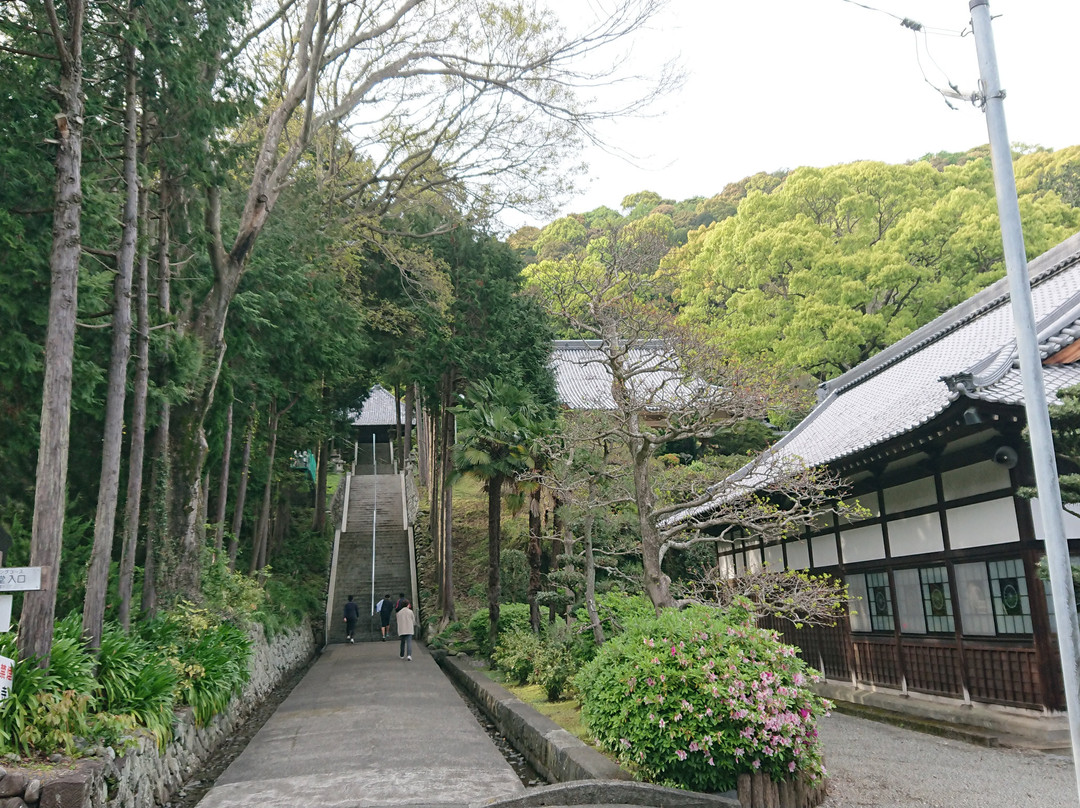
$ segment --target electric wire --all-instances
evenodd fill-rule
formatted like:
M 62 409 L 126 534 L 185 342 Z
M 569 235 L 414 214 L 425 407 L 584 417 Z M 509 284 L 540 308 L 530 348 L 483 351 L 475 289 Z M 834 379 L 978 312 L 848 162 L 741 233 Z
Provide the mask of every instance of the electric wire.
M 861 8 L 865 10 L 882 14 L 896 20 L 903 26 L 915 32 L 940 36 L 962 37 L 964 32 L 951 29 L 925 25 L 910 18 L 902 16 L 887 10 L 854 0 L 841 0 L 841 1 Z
M 967 28 L 962 31 L 927 26 L 910 18 L 899 15 L 888 10 L 869 5 L 858 0 L 840 0 L 868 11 L 879 13 L 898 21 L 901 26 L 911 31 L 914 38 L 916 61 L 924 82 L 940 95 L 950 109 L 956 109 L 949 99 L 965 99 L 977 104 L 977 95 L 965 96 L 950 79 L 947 73 L 935 59 L 929 45 L 929 35 L 948 36 L 959 38 L 966 36 Z M 946 90 L 934 83 L 927 74 L 920 51 L 920 33 L 922 36 L 923 48 L 928 59 L 944 78 L 950 89 Z

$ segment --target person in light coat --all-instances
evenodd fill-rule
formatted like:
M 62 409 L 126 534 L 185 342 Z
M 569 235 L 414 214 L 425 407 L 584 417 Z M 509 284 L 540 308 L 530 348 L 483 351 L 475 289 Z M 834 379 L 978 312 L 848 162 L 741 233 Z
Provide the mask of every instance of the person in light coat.
M 411 650 L 411 642 L 415 627 L 415 616 L 411 608 L 411 604 L 406 600 L 400 609 L 397 613 L 397 631 L 400 637 L 400 657 L 409 661 L 412 661 Z

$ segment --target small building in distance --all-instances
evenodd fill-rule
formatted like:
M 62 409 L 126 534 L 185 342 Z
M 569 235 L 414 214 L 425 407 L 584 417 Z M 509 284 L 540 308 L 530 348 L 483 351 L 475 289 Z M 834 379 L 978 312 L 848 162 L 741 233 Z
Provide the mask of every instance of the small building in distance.
M 348 419 L 354 430 L 361 462 L 371 462 L 364 459 L 369 456 L 373 437 L 376 444 L 389 444 L 396 436 L 399 423 L 404 430 L 405 418 L 404 403 L 398 404 L 393 393 L 378 385 L 373 385 L 359 410 L 350 410 L 347 414 Z M 366 449 L 368 456 L 363 455 Z M 395 408 L 398 412 L 395 417 Z
M 869 515 L 823 519 L 803 534 L 769 546 L 751 535 L 719 548 L 719 562 L 729 575 L 768 566 L 833 574 L 846 582 L 854 599 L 849 615 L 833 629 L 772 624 L 830 679 L 855 688 L 892 691 L 914 697 L 1003 706 L 1046 712 L 1065 709 L 1052 600 L 1036 569 L 1045 552 L 1037 502 L 1018 496 L 1019 487 L 1034 485 L 1031 455 L 1022 433 L 1025 415 L 1007 278 L 1001 280 L 852 370 L 820 386 L 817 407 L 770 451 L 837 472 Z M 1031 262 L 1029 267 L 1046 390 L 1053 403 L 1059 390 L 1080 383 L 1080 233 Z M 1080 556 L 1080 518 L 1063 514 L 1072 556 Z

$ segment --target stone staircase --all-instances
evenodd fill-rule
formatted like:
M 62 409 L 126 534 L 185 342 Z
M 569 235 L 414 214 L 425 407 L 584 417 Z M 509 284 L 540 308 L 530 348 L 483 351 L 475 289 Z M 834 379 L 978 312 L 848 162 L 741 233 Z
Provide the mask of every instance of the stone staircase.
M 388 591 L 395 600 L 402 591 L 411 600 L 410 564 L 408 540 L 403 511 L 403 476 L 392 472 L 388 464 L 380 462 L 377 467 L 378 474 L 372 474 L 372 465 L 358 465 L 351 482 L 346 530 L 340 535 L 335 585 L 327 643 L 345 642 L 345 624 L 342 618 L 344 604 L 351 593 L 359 607 L 360 615 L 355 636 L 356 641 L 379 641 L 379 619 L 371 615 L 373 599 L 375 603 Z M 375 512 L 374 527 L 374 546 L 375 591 L 372 599 L 372 560 L 373 508 Z

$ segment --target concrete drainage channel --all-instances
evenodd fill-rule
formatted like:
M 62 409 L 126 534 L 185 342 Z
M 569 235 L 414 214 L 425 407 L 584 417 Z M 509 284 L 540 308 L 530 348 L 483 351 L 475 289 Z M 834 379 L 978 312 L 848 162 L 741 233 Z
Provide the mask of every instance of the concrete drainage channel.
M 636 805 L 680 808 L 724 806 L 737 808 L 741 804 L 734 792 L 718 795 L 695 793 L 634 782 L 631 774 L 534 709 L 470 666 L 468 660 L 448 656 L 445 652 L 433 651 L 432 656 L 459 689 L 516 749 L 541 777 L 554 785 L 529 787 L 523 794 L 485 805 L 503 808 L 529 808 L 533 806 L 586 805 Z M 533 785 L 522 778 L 527 787 Z
M 455 680 L 451 679 L 457 691 L 477 722 L 487 733 L 492 742 L 511 766 L 524 786 L 528 788 L 547 785 L 548 781 L 537 772 L 499 729 L 496 725 L 470 697 Z

